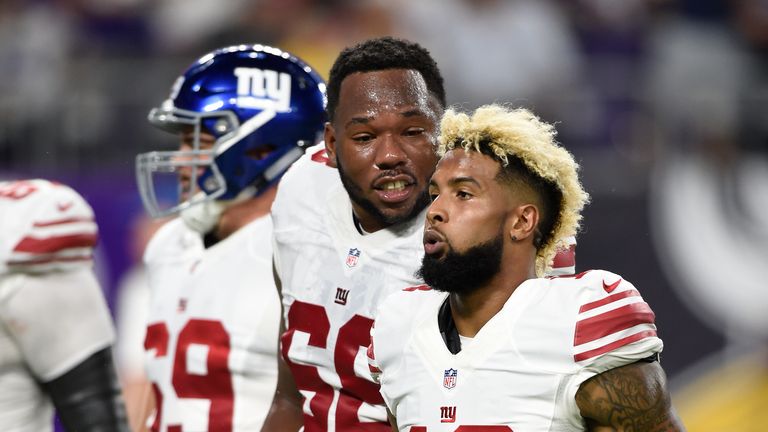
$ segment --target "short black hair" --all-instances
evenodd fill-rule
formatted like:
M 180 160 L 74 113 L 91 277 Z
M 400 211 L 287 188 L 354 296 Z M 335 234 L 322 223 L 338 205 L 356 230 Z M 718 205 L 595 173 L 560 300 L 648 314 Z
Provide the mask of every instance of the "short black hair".
M 328 119 L 332 121 L 339 102 L 339 98 L 342 81 L 351 74 L 359 72 L 367 72 L 394 69 L 406 69 L 418 71 L 425 81 L 429 92 L 436 98 L 444 109 L 446 105 L 446 99 L 443 78 L 437 65 L 428 50 L 416 43 L 387 36 L 368 40 L 351 47 L 345 48 L 336 59 L 330 71 L 327 89 L 327 109 Z

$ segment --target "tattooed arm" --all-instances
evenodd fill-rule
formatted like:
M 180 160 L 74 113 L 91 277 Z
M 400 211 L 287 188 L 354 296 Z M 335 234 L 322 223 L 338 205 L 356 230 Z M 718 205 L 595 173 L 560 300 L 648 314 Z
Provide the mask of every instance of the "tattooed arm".
M 648 432 L 685 431 L 684 427 L 672 408 L 671 401 L 666 385 L 666 378 L 664 372 L 658 362 L 638 362 L 601 373 L 584 382 L 576 393 L 576 401 L 582 415 L 586 420 L 589 431 L 598 432 Z

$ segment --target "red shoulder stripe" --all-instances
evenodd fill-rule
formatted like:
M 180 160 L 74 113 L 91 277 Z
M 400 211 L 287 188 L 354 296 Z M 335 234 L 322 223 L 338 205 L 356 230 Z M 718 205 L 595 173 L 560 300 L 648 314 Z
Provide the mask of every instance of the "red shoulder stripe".
M 97 241 L 97 235 L 88 233 L 77 234 L 58 236 L 53 236 L 45 238 L 25 237 L 14 247 L 14 252 L 20 252 L 38 254 L 52 253 L 66 249 L 74 248 L 93 247 Z
M 637 341 L 650 337 L 655 337 L 657 334 L 655 330 L 647 330 L 631 335 L 613 342 L 597 348 L 574 355 L 574 361 L 581 361 L 598 356 L 605 353 Z
M 643 302 L 639 302 L 626 305 L 598 315 L 578 321 L 576 324 L 574 339 L 574 346 L 584 344 L 632 327 L 639 324 L 653 324 L 655 319 L 655 315 L 647 303 Z
M 637 290 L 626 290 L 606 297 L 600 300 L 585 304 L 580 307 L 579 314 L 613 302 L 625 298 L 635 296 L 641 296 Z

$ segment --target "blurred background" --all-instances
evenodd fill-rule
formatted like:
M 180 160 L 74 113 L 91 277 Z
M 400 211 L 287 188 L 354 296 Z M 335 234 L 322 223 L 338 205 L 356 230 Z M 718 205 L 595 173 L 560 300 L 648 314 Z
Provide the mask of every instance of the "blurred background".
M 68 183 L 81 192 L 94 208 L 101 231 L 97 266 L 127 349 L 120 365 L 127 375 L 136 362 L 130 349 L 143 340 L 142 302 L 140 256 L 146 238 L 156 226 L 145 218 L 133 177 L 136 153 L 175 146 L 174 138 L 152 128 L 145 119 L 149 110 L 165 99 L 176 76 L 201 55 L 220 46 L 244 43 L 270 44 L 289 51 L 309 62 L 325 77 L 340 49 L 366 38 L 388 34 L 415 40 L 433 52 L 446 80 L 449 102 L 467 110 L 493 101 L 528 107 L 558 126 L 559 139 L 581 162 L 583 180 L 592 197 L 578 241 L 576 269 L 603 268 L 621 274 L 637 286 L 656 312 L 659 332 L 665 343 L 662 363 L 668 373 L 676 404 L 690 431 L 768 431 L 768 284 L 763 274 L 768 264 L 768 0 L 105 0 L 1 0 L 0 5 L 0 178 L 43 177 Z

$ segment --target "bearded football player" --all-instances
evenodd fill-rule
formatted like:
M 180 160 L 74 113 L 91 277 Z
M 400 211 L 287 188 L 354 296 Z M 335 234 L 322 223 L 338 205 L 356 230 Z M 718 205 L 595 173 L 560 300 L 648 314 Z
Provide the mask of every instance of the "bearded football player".
M 427 211 L 423 240 L 425 254 L 419 272 L 427 283 L 389 296 L 378 312 L 369 349 L 370 370 L 381 385 L 381 392 L 398 431 L 425 432 L 478 430 L 511 431 L 525 430 L 656 431 L 684 430 L 673 409 L 658 355 L 664 346 L 657 335 L 653 312 L 632 284 L 619 275 L 603 270 L 590 270 L 572 276 L 544 277 L 559 242 L 576 231 L 588 196 L 581 186 L 573 157 L 554 141 L 555 129 L 526 110 L 489 105 L 469 115 L 448 110 L 441 123 L 440 161 L 428 187 L 433 201 Z

